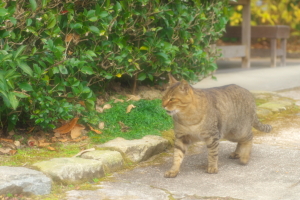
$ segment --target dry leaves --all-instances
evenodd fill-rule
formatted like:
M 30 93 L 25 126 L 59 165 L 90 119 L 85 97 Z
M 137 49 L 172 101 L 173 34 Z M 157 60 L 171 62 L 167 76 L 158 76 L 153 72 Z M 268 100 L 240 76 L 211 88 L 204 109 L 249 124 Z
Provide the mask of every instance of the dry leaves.
M 113 107 L 109 104 L 105 104 L 103 107 L 103 110 L 109 109 Z
M 104 129 L 105 124 L 103 123 L 105 122 L 99 122 L 98 127 L 100 130 Z
M 132 104 L 131 104 L 127 107 L 126 112 L 127 113 L 131 112 L 132 109 L 136 107 L 137 106 L 135 106 Z
M 0 143 L 2 147 L 0 149 L 0 155 L 4 154 L 13 155 L 17 153 L 17 146 L 15 145 L 19 143 L 14 144 L 16 143 L 14 141 L 10 139 L 0 138 Z
M 133 100 L 134 101 L 138 101 L 142 98 L 138 95 L 125 95 L 128 97 L 127 101 Z
M 92 131 L 98 134 L 102 134 L 102 132 L 96 129 L 95 129 L 89 125 L 88 125 L 91 131 Z
M 68 123 L 67 123 L 60 127 L 53 130 L 56 133 L 64 134 L 70 132 L 75 126 L 79 118 L 77 117 L 76 117 L 73 119 Z
M 75 43 L 73 44 L 78 44 L 80 40 L 80 36 L 79 35 L 74 33 L 69 33 L 71 34 L 67 34 L 65 38 L 65 42 L 69 42 L 73 41 Z
M 81 135 L 81 131 L 85 129 L 85 127 L 83 125 L 77 124 L 75 126 L 71 131 L 71 138 L 73 139 L 77 138 Z

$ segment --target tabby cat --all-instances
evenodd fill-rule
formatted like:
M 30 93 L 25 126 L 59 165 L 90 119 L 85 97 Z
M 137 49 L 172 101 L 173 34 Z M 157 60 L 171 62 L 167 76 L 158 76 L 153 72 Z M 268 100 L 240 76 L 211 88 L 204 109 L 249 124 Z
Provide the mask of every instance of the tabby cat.
M 229 85 L 207 89 L 196 89 L 190 86 L 186 80 L 177 81 L 173 76 L 169 75 L 169 87 L 166 91 L 162 99 L 162 105 L 169 115 L 173 116 L 175 137 L 174 154 L 174 158 L 173 165 L 170 170 L 165 173 L 166 178 L 176 177 L 179 171 L 185 153 L 189 144 L 200 140 L 205 142 L 208 150 L 208 162 L 207 173 L 218 173 L 218 148 L 220 139 L 223 138 L 233 142 L 237 142 L 237 146 L 235 151 L 229 157 L 235 159 L 239 158 L 240 163 L 244 164 L 248 163 L 252 146 L 253 133 L 252 132 L 252 127 L 264 132 L 270 132 L 273 127 L 261 123 L 256 114 L 256 107 L 254 97 L 248 90 L 236 85 Z

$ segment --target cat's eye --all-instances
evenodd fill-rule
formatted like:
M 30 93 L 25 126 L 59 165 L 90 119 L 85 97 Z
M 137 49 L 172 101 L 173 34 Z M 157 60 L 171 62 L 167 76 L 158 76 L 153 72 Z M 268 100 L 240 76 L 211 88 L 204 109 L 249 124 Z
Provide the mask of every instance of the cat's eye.
M 176 99 L 174 98 L 170 98 L 169 102 L 170 101 L 174 101 Z

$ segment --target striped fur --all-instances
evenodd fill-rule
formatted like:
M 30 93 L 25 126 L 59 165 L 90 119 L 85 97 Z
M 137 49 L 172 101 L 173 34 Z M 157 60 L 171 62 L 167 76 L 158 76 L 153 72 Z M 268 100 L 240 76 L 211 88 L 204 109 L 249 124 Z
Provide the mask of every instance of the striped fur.
M 247 90 L 236 85 L 230 85 L 216 88 L 204 89 L 196 89 L 190 86 L 185 80 L 178 82 L 170 74 L 169 79 L 170 85 L 162 99 L 162 105 L 173 118 L 175 135 L 174 156 L 173 164 L 170 170 L 165 173 L 165 177 L 176 177 L 179 172 L 180 166 L 189 145 L 190 144 L 200 140 L 205 142 L 208 150 L 208 162 L 207 173 L 218 173 L 218 150 L 220 138 L 224 138 L 237 143 L 236 150 L 229 157 L 233 159 L 239 159 L 242 164 L 247 164 L 249 160 L 252 146 L 252 142 L 253 136 L 252 131 L 252 127 L 264 132 L 270 132 L 273 128 L 269 125 L 263 124 L 257 119 L 255 101 L 252 94 Z

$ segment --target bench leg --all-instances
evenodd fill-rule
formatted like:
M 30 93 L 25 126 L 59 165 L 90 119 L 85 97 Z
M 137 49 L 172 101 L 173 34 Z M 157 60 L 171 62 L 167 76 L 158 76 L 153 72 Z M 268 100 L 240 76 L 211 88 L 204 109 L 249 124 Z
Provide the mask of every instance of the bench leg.
M 277 43 L 276 39 L 271 39 L 271 67 L 276 67 L 276 62 L 277 54 L 276 49 L 277 51 L 277 47 L 276 43 Z
M 280 43 L 283 55 L 281 57 L 281 66 L 285 66 L 286 64 L 286 57 L 287 51 L 286 50 L 287 40 L 285 39 L 281 39 L 281 45 Z

